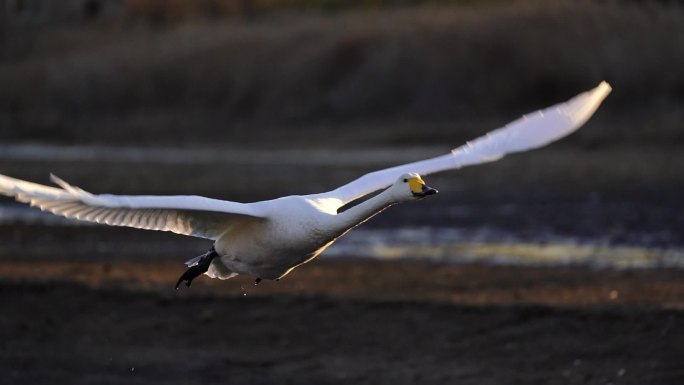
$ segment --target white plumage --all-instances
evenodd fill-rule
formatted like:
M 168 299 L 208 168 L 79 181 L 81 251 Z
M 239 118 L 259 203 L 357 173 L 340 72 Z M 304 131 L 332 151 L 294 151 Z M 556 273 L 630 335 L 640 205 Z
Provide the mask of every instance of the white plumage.
M 393 204 L 421 198 L 436 192 L 426 187 L 420 176 L 496 160 L 507 154 L 541 147 L 574 132 L 588 120 L 612 89 L 605 81 L 595 88 L 579 95 L 568 101 L 525 116 L 505 126 L 453 150 L 448 154 L 370 173 L 352 182 L 326 193 L 302 196 L 290 196 L 268 201 L 241 203 L 225 201 L 196 196 L 147 196 L 95 195 L 69 184 L 54 176 L 50 179 L 61 188 L 46 186 L 0 175 L 0 193 L 57 215 L 84 221 L 152 230 L 169 231 L 180 234 L 212 239 L 217 256 L 207 261 L 207 275 L 224 279 L 239 274 L 250 274 L 259 278 L 278 279 L 297 266 L 314 258 L 343 234 Z M 368 200 L 339 213 L 338 209 L 350 202 L 385 188 L 383 192 Z M 188 262 L 192 265 L 201 261 L 199 257 Z

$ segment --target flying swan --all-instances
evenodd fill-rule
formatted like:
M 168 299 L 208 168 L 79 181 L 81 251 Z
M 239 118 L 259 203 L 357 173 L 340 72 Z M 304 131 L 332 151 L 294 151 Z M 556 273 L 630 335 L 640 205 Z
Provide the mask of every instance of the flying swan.
M 51 179 L 59 188 L 47 186 L 0 175 L 0 193 L 54 214 L 83 221 L 151 230 L 166 231 L 214 240 L 214 245 L 207 253 L 187 261 L 188 268 L 177 281 L 176 288 L 184 281 L 188 287 L 194 278 L 204 273 L 213 278 L 227 279 L 243 273 L 254 276 L 257 284 L 261 279 L 278 280 L 298 266 L 314 259 L 342 235 L 394 204 L 420 199 L 438 192 L 426 185 L 420 176 L 497 160 L 507 154 L 541 147 L 574 132 L 588 120 L 611 90 L 608 83 L 602 82 L 595 88 L 579 95 L 568 101 L 525 116 L 503 127 L 465 144 L 445 155 L 369 173 L 332 191 L 319 194 L 286 197 L 251 203 L 240 203 L 197 196 L 153 196 L 95 195 L 69 184 L 51 174 Z M 343 211 L 337 211 L 349 203 L 382 189 L 381 193 Z

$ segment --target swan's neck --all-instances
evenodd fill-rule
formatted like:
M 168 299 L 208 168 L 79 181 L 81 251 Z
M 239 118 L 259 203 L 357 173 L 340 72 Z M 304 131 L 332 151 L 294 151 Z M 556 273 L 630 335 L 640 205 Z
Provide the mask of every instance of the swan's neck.
M 341 233 L 343 233 L 363 223 L 382 211 L 398 202 L 394 197 L 392 191 L 389 189 L 367 200 L 352 207 L 341 213 L 337 214 L 336 219 L 337 224 Z

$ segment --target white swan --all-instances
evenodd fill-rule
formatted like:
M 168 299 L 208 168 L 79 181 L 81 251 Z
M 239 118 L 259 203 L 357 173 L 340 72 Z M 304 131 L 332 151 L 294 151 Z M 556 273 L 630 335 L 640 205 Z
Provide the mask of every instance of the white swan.
M 312 195 L 283 197 L 278 199 L 245 204 L 194 196 L 139 196 L 95 195 L 68 184 L 55 176 L 50 179 L 61 188 L 50 187 L 0 175 L 0 193 L 57 215 L 84 221 L 152 230 L 169 231 L 180 234 L 212 239 L 215 243 L 210 252 L 186 262 L 190 267 L 180 278 L 176 287 L 184 280 L 189 287 L 193 279 L 203 272 L 213 278 L 227 279 L 238 274 L 248 274 L 256 277 L 256 284 L 262 279 L 279 279 L 296 267 L 315 258 L 342 235 L 392 205 L 435 194 L 436 190 L 427 187 L 419 174 L 424 175 L 497 160 L 506 154 L 541 147 L 576 130 L 590 118 L 611 89 L 605 81 L 596 87 L 570 100 L 526 116 L 441 156 L 370 173 L 330 192 Z M 385 188 L 382 193 L 338 213 L 338 210 L 352 201 Z

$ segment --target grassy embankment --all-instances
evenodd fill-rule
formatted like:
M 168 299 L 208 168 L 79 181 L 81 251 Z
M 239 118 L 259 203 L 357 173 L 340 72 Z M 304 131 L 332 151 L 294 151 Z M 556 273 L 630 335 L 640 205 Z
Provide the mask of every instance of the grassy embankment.
M 616 90 L 588 129 L 569 139 L 572 144 L 593 147 L 614 144 L 681 145 L 684 89 L 684 11 L 676 5 L 661 4 L 583 3 L 551 4 L 523 2 L 496 4 L 478 2 L 469 5 L 396 8 L 326 14 L 269 15 L 246 20 L 200 21 L 153 27 L 141 24 L 106 25 L 91 24 L 7 35 L 0 61 L 0 137 L 4 141 L 43 141 L 73 143 L 117 143 L 126 144 L 295 146 L 344 144 L 374 146 L 378 145 L 457 144 L 530 110 L 560 101 L 605 79 L 611 82 Z

